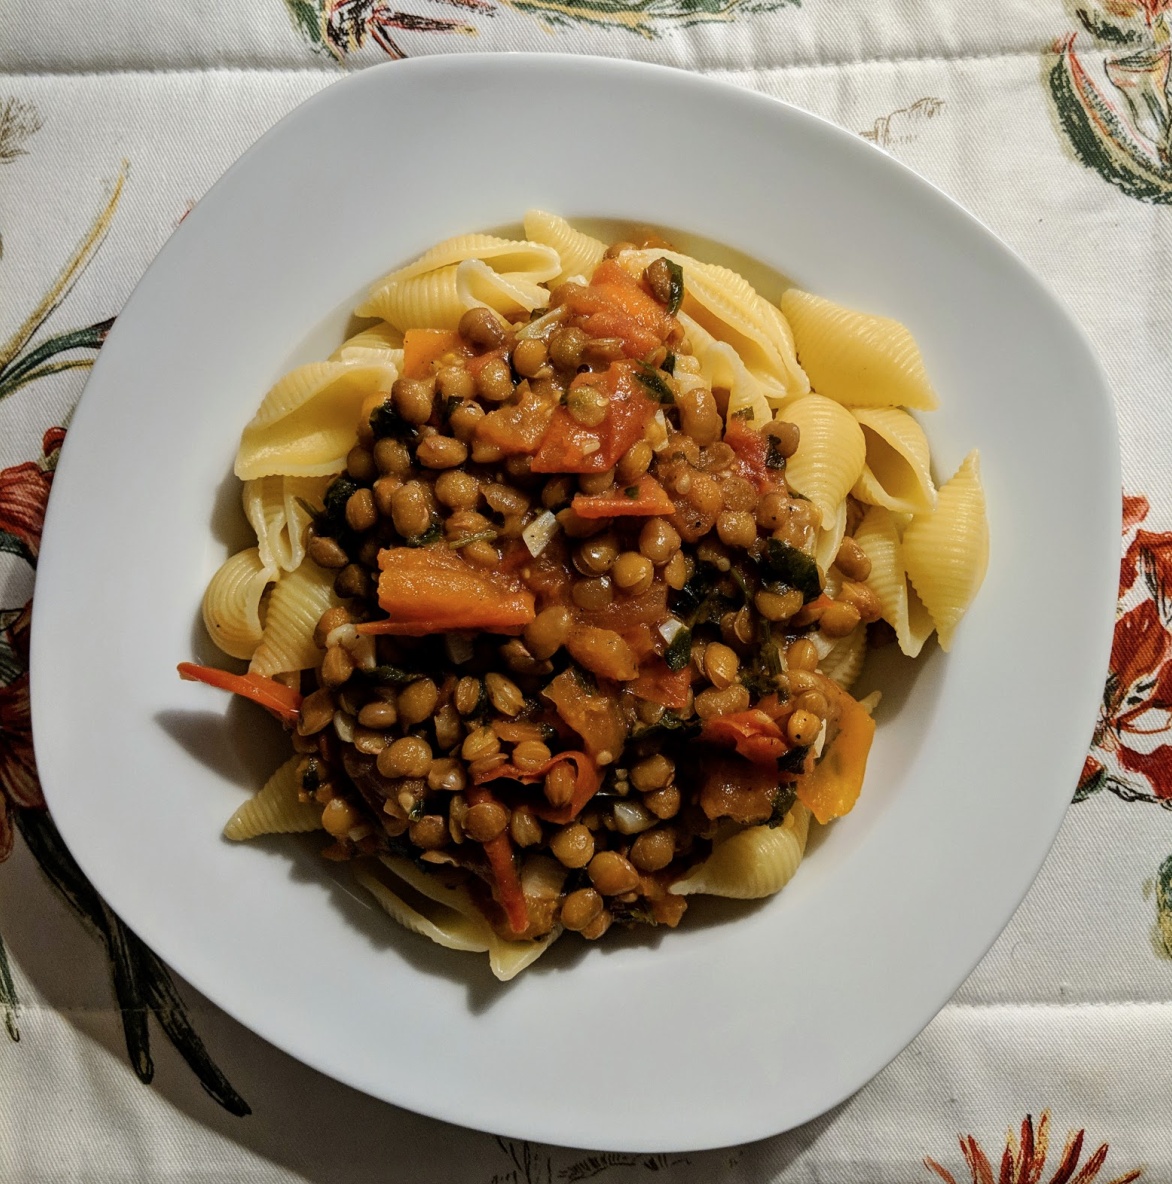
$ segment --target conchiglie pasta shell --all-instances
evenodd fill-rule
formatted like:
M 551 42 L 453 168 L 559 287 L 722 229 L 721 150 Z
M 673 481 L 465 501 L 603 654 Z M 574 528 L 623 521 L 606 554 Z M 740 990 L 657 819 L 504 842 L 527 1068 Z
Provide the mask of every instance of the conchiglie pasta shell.
M 518 942 L 507 941 L 499 937 L 489 924 L 464 886 L 445 883 L 442 870 L 428 873 L 409 860 L 391 856 L 379 856 L 387 872 L 367 873 L 358 877 L 394 919 L 413 931 L 449 948 L 488 953 L 491 972 L 501 981 L 508 981 L 536 960 L 562 932 L 559 926 L 539 940 Z M 403 884 L 411 890 L 412 902 L 404 900 Z
M 796 803 L 779 826 L 754 826 L 735 832 L 717 843 L 709 857 L 672 886 L 670 891 L 677 895 L 705 894 L 738 899 L 754 899 L 774 895 L 790 880 L 801 862 L 807 841 L 810 813 L 804 805 Z
M 558 274 L 561 265 L 558 253 L 553 247 L 537 242 L 507 239 L 483 234 L 465 234 L 448 239 L 432 247 L 410 264 L 387 275 L 373 286 L 372 294 L 388 282 L 410 278 L 470 259 L 486 260 L 498 272 L 523 272 L 536 282 L 548 281 Z M 360 305 L 356 315 L 367 316 Z
M 257 537 L 260 560 L 267 567 L 291 571 L 299 567 L 305 556 L 305 536 L 312 517 L 306 505 L 318 511 L 322 506 L 325 491 L 331 481 L 330 477 L 295 477 L 269 476 L 244 483 L 242 495 L 244 512 Z
M 551 281 L 556 284 L 564 283 L 570 276 L 581 274 L 589 277 L 602 259 L 607 247 L 603 242 L 576 229 L 566 220 L 556 215 L 539 210 L 529 210 L 524 217 L 524 229 L 527 239 L 553 248 L 558 254 L 561 269 Z
M 782 414 L 785 420 L 799 426 L 800 442 L 797 450 L 787 462 L 786 477 L 792 489 L 810 499 L 822 514 L 822 523 L 827 527 L 833 524 L 839 506 L 860 476 L 865 459 L 865 444 L 862 430 L 855 418 L 841 405 L 821 395 L 807 395 L 787 405 Z
M 851 310 L 818 296 L 792 288 L 782 296 L 781 309 L 792 327 L 799 359 L 816 391 L 849 406 L 903 406 L 930 411 L 939 405 L 928 379 L 921 354 L 908 328 L 896 321 Z
M 398 374 L 393 366 L 328 362 L 319 362 L 300 367 L 281 378 L 269 391 L 251 422 L 244 428 L 235 463 L 235 474 L 243 481 L 271 475 L 318 476 L 339 472 L 344 468 L 346 455 L 356 442 L 358 417 L 364 400 L 374 392 L 389 392 Z
M 301 757 L 295 756 L 284 763 L 269 779 L 260 791 L 238 807 L 224 827 L 223 835 L 230 840 L 243 841 L 267 834 L 301 833 L 322 829 L 322 808 L 320 804 L 300 801 L 298 795 L 301 787 L 297 769 Z
M 688 337 L 695 358 L 700 367 L 700 375 L 709 389 L 722 388 L 729 391 L 727 416 L 746 410 L 751 413 L 753 425 L 760 428 L 773 418 L 763 383 L 747 369 L 734 347 L 725 342 L 718 341 L 689 316 L 681 312 L 678 318 Z
M 330 361 L 373 363 L 394 366 L 397 375 L 402 374 L 403 360 L 403 334 L 385 321 L 365 329 L 347 339 L 331 356 Z
M 536 309 L 546 307 L 549 302 L 549 290 L 522 272 L 496 272 L 481 260 L 467 260 L 457 266 L 457 290 L 465 309 L 480 305 L 486 306 L 504 316 L 514 316 L 520 312 L 531 313 Z
M 866 445 L 866 464 L 853 492 L 856 498 L 869 504 L 883 506 L 894 511 L 914 513 L 930 512 L 936 505 L 936 491 L 930 472 L 930 455 L 928 442 L 921 426 L 908 413 L 896 408 L 857 408 L 853 412 L 863 429 Z
M 862 672 L 866 654 L 866 626 L 860 625 L 848 635 L 837 640 L 826 656 L 821 659 L 819 666 L 821 672 L 845 690 L 849 690 Z
M 954 476 L 941 487 L 935 512 L 915 516 L 903 535 L 903 550 L 909 578 L 935 624 L 942 650 L 950 650 L 955 628 L 979 590 L 987 569 L 989 550 L 989 536 L 985 498 L 980 479 L 978 453 L 974 450 L 966 458 Z
M 340 604 L 333 591 L 334 574 L 323 570 L 310 560 L 306 560 L 297 570 L 281 577 L 270 595 L 263 635 L 250 664 L 250 673 L 271 677 L 281 673 L 304 670 L 314 667 L 322 656 L 313 639 L 314 628 L 326 610 Z
M 721 266 L 702 262 L 681 253 L 668 250 L 651 249 L 625 252 L 620 256 L 621 265 L 633 274 L 641 275 L 646 266 L 658 258 L 665 257 L 679 265 L 684 274 L 684 294 L 682 310 L 716 340 L 728 343 L 765 388 L 770 398 L 777 402 L 809 392 L 810 384 L 794 353 L 792 336 L 782 316 L 739 274 Z
M 252 656 L 262 637 L 261 602 L 267 587 L 277 577 L 271 564 L 264 562 L 257 547 L 253 547 L 236 553 L 224 562 L 209 582 L 202 601 L 202 617 L 209 636 L 221 651 L 235 658 L 246 659 Z
M 933 629 L 933 625 L 906 579 L 903 551 L 894 514 L 882 507 L 871 507 L 866 513 L 854 533 L 854 540 L 871 561 L 871 571 L 866 582 L 879 599 L 883 618 L 894 627 L 901 652 L 910 657 L 917 657 Z
M 409 894 L 399 878 L 387 875 L 383 870 L 369 865 L 354 867 L 353 874 L 358 883 L 365 887 L 392 919 L 405 928 L 446 948 L 460 951 L 482 953 L 489 949 L 490 932 L 486 921 L 467 916 L 447 903 L 443 903 L 417 889 Z
M 833 519 L 819 530 L 815 549 L 815 560 L 824 572 L 829 572 L 834 563 L 844 538 L 847 520 L 847 509 L 846 500 L 840 501 Z M 832 592 L 828 583 L 826 593 L 832 597 L 837 596 L 837 588 Z

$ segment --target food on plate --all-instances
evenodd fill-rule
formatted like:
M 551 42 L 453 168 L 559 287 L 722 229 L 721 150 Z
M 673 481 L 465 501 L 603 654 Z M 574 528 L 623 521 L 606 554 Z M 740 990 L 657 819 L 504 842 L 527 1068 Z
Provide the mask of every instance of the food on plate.
M 693 893 L 749 898 L 775 894 L 799 867 L 811 822 L 827 823 L 851 810 L 863 785 L 876 699 L 851 696 L 869 645 L 889 638 L 914 657 L 934 629 L 946 650 L 986 570 L 988 531 L 976 452 L 938 489 L 919 412 L 937 406 L 920 354 L 906 327 L 791 288 L 775 306 L 733 271 L 684 255 L 656 236 L 608 245 L 549 213 L 529 212 L 523 241 L 476 234 L 448 240 L 375 284 L 356 314 L 371 321 L 326 360 L 297 368 L 276 383 L 243 433 L 235 465 L 257 544 L 229 558 L 210 581 L 202 608 L 209 634 L 228 656 L 249 661 L 244 675 L 184 663 L 180 673 L 250 697 L 291 727 L 293 754 L 227 823 L 227 837 L 326 830 L 325 858 L 353 863 L 356 877 L 403 926 L 453 949 L 487 952 L 497 977 L 511 978 L 567 930 L 596 941 L 617 923 L 677 926 Z

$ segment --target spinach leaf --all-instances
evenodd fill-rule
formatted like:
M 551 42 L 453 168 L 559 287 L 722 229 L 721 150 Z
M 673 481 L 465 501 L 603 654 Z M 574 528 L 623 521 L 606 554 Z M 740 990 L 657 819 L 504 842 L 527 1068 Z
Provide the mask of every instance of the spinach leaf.
M 659 368 L 669 375 L 674 376 L 676 361 L 676 354 L 670 351 L 662 364 Z
M 815 559 L 789 544 L 773 538 L 767 540 L 765 549 L 759 560 L 760 568 L 766 582 L 779 583 L 802 592 L 803 600 L 807 603 L 817 598 L 823 591 Z
M 430 526 L 424 532 L 419 535 L 404 539 L 404 544 L 409 547 L 421 547 L 437 541 L 441 538 L 443 533 L 440 524 L 437 520 L 433 520 Z
M 389 397 L 371 412 L 369 423 L 376 439 L 387 437 L 402 439 L 413 439 L 418 433 L 417 428 L 406 421 L 395 411 L 392 401 Z
M 792 784 L 780 785 L 777 791 L 770 818 L 768 820 L 767 825 L 773 828 L 783 824 L 785 817 L 796 801 L 796 792 Z
M 335 534 L 346 529 L 345 510 L 348 500 L 359 488 L 358 484 L 345 474 L 335 479 L 327 489 L 323 501 L 324 508 L 322 514 L 326 529 L 320 533 Z
M 696 716 L 685 719 L 670 711 L 666 711 L 656 722 L 649 724 L 636 724 L 629 735 L 632 740 L 641 738 L 658 732 L 679 733 L 685 736 L 697 734 L 701 730 L 702 720 Z
M 669 288 L 670 296 L 667 307 L 667 312 L 673 316 L 679 312 L 684 296 L 684 275 L 681 265 L 665 257 L 661 257 L 660 262 L 664 263 L 668 269 L 671 278 Z
M 765 460 L 766 467 L 775 470 L 784 470 L 786 466 L 786 458 L 781 451 L 779 442 L 776 437 L 769 435 L 766 439 L 767 450 Z
M 369 685 L 403 685 L 416 681 L 421 675 L 393 665 L 385 664 L 366 669 L 356 668 L 351 677 L 359 683 Z
M 783 757 L 779 758 L 778 767 L 780 772 L 801 772 L 810 746 L 794 746 Z
M 668 405 L 674 404 L 674 396 L 671 390 L 658 371 L 644 363 L 640 362 L 639 369 L 635 371 L 634 376 L 644 387 L 648 393 L 660 403 Z
M 682 671 L 689 663 L 691 656 L 691 648 L 692 634 L 690 629 L 682 628 L 675 634 L 664 655 L 665 661 L 669 669 L 673 672 Z

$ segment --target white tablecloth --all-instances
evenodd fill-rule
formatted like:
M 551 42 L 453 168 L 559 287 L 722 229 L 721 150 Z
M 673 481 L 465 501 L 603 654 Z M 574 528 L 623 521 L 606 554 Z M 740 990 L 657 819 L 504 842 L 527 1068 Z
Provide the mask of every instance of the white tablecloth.
M 1090 0 L 1080 13 L 1060 0 L 996 0 L 968 6 L 895 0 L 491 0 L 347 0 L 199 0 L 79 5 L 59 0 L 5 0 L 0 10 L 0 565 L 0 877 L 0 993 L 9 1036 L 0 1033 L 0 1177 L 9 1181 L 108 1180 L 388 1181 L 535 1184 L 592 1180 L 888 1182 L 1066 1180 L 1092 1181 L 1172 1180 L 1172 813 L 1172 603 L 1172 415 L 1167 388 L 1172 305 L 1172 178 L 1168 0 Z M 177 222 L 236 156 L 287 110 L 345 73 L 399 54 L 528 49 L 638 57 L 699 71 L 797 103 L 873 140 L 967 205 L 1037 270 L 1086 329 L 1106 369 L 1120 416 L 1127 515 L 1119 626 L 1100 730 L 1055 849 L 1008 929 L 944 1011 L 890 1067 L 838 1109 L 800 1130 L 737 1150 L 677 1156 L 616 1156 L 532 1146 L 457 1129 L 373 1101 L 310 1071 L 248 1033 L 152 960 L 77 876 L 43 812 L 33 769 L 27 705 L 27 621 L 41 517 L 59 442 L 105 328 Z M 1023 520 L 1043 538 L 1057 505 L 1022 508 Z M 1040 612 L 1061 588 L 1022 589 L 1025 604 Z M 137 967 L 140 982 L 112 969 Z

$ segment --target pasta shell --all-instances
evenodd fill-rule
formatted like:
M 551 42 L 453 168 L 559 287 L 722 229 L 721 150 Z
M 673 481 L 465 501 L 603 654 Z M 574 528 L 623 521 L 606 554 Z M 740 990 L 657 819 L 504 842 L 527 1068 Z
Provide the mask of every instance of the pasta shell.
M 728 416 L 747 410 L 751 413 L 753 426 L 762 427 L 773 418 L 763 385 L 748 369 L 730 344 L 718 341 L 689 316 L 681 312 L 678 319 L 686 331 L 693 353 L 700 367 L 700 375 L 710 389 L 722 388 L 729 391 Z
M 602 260 L 607 244 L 574 228 L 564 218 L 539 210 L 529 210 L 524 217 L 524 229 L 527 239 L 553 248 L 559 256 L 560 270 L 553 280 L 554 285 L 562 283 L 574 275 L 590 276 Z
M 797 425 L 801 433 L 798 449 L 787 462 L 786 477 L 791 488 L 810 499 L 821 512 L 823 524 L 833 525 L 839 506 L 860 476 L 865 460 L 865 443 L 862 430 L 855 418 L 839 403 L 820 395 L 807 395 L 787 405 L 784 410 L 784 419 Z
M 382 869 L 375 870 L 372 866 L 355 866 L 353 876 L 369 892 L 392 919 L 411 932 L 421 935 L 448 949 L 479 953 L 487 952 L 490 947 L 490 928 L 484 920 L 474 918 L 417 890 L 409 892 L 400 878 L 389 877 Z
M 257 537 L 260 561 L 265 567 L 290 571 L 299 567 L 305 556 L 305 535 L 311 520 L 311 512 L 305 507 L 321 508 L 325 491 L 331 479 L 327 477 L 295 477 L 269 476 L 244 483 L 242 498 L 244 512 Z
M 866 444 L 866 462 L 862 473 L 852 492 L 861 501 L 896 511 L 914 513 L 930 512 L 936 505 L 936 491 L 930 472 L 930 455 L 928 442 L 920 425 L 908 413 L 896 408 L 860 408 L 853 411 L 862 428 Z
M 672 886 L 670 891 L 677 895 L 705 894 L 738 899 L 755 899 L 775 894 L 790 880 L 801 862 L 807 841 L 810 813 L 804 805 L 796 803 L 778 827 L 756 826 L 737 831 L 715 844 L 712 853 L 705 860 Z
M 849 406 L 903 406 L 930 411 L 939 405 L 928 379 L 921 354 L 909 330 L 897 321 L 852 310 L 810 293 L 791 288 L 782 296 L 781 309 L 793 329 L 799 359 L 816 391 Z
M 839 502 L 833 519 L 830 523 L 819 530 L 815 550 L 815 560 L 823 572 L 829 572 L 834 563 L 844 538 L 847 520 L 847 509 L 846 500 Z M 837 588 L 831 591 L 828 576 L 828 583 L 825 592 L 833 598 L 837 594 Z
M 249 666 L 250 673 L 271 677 L 281 673 L 313 668 L 321 658 L 321 653 L 313 639 L 314 628 L 326 610 L 339 604 L 333 588 L 335 574 L 324 570 L 307 559 L 300 567 L 280 579 L 270 595 L 263 635 Z
M 935 512 L 914 516 L 903 537 L 903 549 L 908 575 L 936 627 L 942 650 L 950 650 L 955 629 L 980 587 L 986 573 L 989 553 L 989 535 L 984 492 L 980 481 L 978 452 L 974 450 L 967 456 L 955 475 L 941 487 Z
M 258 793 L 243 803 L 233 814 L 224 827 L 223 836 L 234 841 L 243 841 L 267 834 L 307 832 L 322 829 L 322 808 L 320 804 L 300 801 L 298 795 L 301 787 L 297 769 L 301 757 L 294 756 L 280 766 Z
M 382 322 L 365 329 L 346 340 L 331 356 L 331 361 L 385 364 L 393 365 L 397 373 L 401 375 L 403 366 L 402 334 L 388 323 Z
M 486 920 L 464 886 L 445 883 L 441 873 L 426 872 L 410 861 L 399 857 L 379 856 L 386 872 L 355 871 L 359 879 L 393 918 L 407 928 L 449 948 L 488 953 L 490 968 L 499 981 L 509 981 L 543 954 L 562 932 L 559 926 L 543 938 L 531 941 L 512 942 L 500 938 Z
M 826 656 L 821 659 L 819 667 L 822 673 L 844 689 L 848 691 L 861 674 L 866 655 L 866 626 L 860 625 L 848 635 L 837 640 Z
M 319 476 L 342 471 L 347 454 L 357 441 L 357 422 L 364 399 L 377 392 L 389 392 L 398 374 L 394 366 L 327 362 L 321 362 L 299 367 L 280 379 L 268 392 L 251 422 L 243 430 L 235 464 L 236 476 L 245 481 L 272 475 Z
M 907 656 L 916 658 L 933 630 L 932 622 L 906 578 L 903 550 L 894 515 L 884 507 L 871 507 L 866 513 L 854 533 L 854 540 L 871 561 L 871 571 L 866 582 L 881 602 L 883 618 L 895 629 L 900 650 Z
M 728 343 L 766 390 L 770 398 L 777 402 L 809 392 L 810 383 L 793 350 L 792 336 L 782 316 L 739 274 L 718 265 L 701 262 L 681 253 L 668 250 L 652 249 L 624 252 L 620 257 L 621 264 L 633 274 L 641 275 L 648 264 L 664 256 L 681 266 L 684 278 L 682 311 L 717 341 Z
M 277 577 L 272 564 L 264 562 L 258 548 L 253 547 L 236 553 L 224 562 L 209 582 L 202 601 L 202 617 L 209 636 L 221 651 L 235 658 L 246 659 L 251 657 L 262 637 L 261 603 L 267 587 Z

